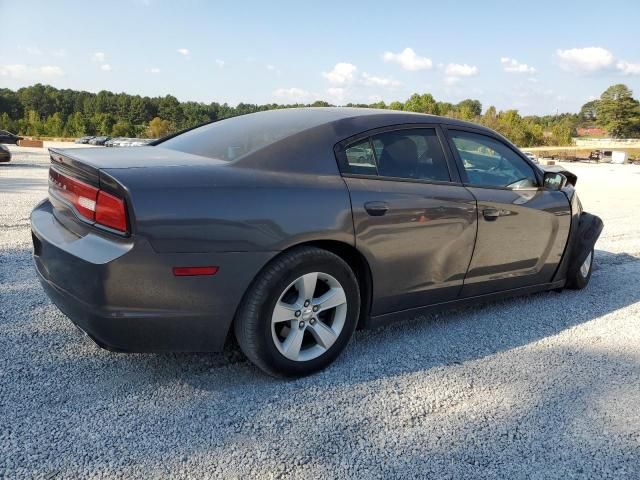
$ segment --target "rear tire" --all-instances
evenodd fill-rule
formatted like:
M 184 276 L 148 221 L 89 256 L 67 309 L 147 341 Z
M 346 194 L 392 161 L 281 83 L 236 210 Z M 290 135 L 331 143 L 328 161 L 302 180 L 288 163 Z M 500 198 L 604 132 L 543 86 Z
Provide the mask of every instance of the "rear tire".
M 568 273 L 567 284 L 568 288 L 579 290 L 585 288 L 589 283 L 593 267 L 594 249 L 592 248 L 584 262 L 578 267 Z
M 338 256 L 328 251 L 313 247 L 300 247 L 287 252 L 270 262 L 258 275 L 249 288 L 237 313 L 234 325 L 235 334 L 241 349 L 251 362 L 270 375 L 278 377 L 298 377 L 308 375 L 323 369 L 335 360 L 347 345 L 356 327 L 360 309 L 360 294 L 357 279 L 348 264 Z

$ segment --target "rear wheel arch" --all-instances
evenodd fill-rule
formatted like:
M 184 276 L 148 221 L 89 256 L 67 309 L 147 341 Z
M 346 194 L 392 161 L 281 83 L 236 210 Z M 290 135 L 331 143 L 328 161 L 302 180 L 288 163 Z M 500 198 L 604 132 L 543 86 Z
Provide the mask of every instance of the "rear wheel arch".
M 318 240 L 300 243 L 290 246 L 276 255 L 256 273 L 243 295 L 241 302 L 237 307 L 232 324 L 235 323 L 237 313 L 240 309 L 242 304 L 245 300 L 247 293 L 265 268 L 272 262 L 293 250 L 303 247 L 316 247 L 330 252 L 336 255 L 346 262 L 352 270 L 359 284 L 361 300 L 361 305 L 357 328 L 360 329 L 365 327 L 371 307 L 373 287 L 373 282 L 371 270 L 368 262 L 362 253 L 352 245 L 344 242 L 332 240 Z M 232 335 L 233 327 L 228 329 L 227 338 L 227 343 Z
M 343 259 L 351 268 L 355 275 L 359 283 L 361 299 L 361 309 L 359 318 L 357 328 L 361 329 L 366 325 L 367 319 L 371 309 L 373 286 L 373 279 L 370 266 L 364 255 L 354 246 L 340 241 L 326 240 L 319 240 L 296 245 L 290 248 L 296 248 L 302 246 L 310 246 L 320 248 L 331 252 Z

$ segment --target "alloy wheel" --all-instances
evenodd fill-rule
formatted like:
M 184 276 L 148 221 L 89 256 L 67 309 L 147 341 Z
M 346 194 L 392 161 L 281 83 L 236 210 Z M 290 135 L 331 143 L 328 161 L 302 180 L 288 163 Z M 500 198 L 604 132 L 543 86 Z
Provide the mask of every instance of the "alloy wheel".
M 345 292 L 340 283 L 331 275 L 320 272 L 311 272 L 301 276 L 291 283 L 280 295 L 272 313 L 271 324 L 272 338 L 277 349 L 287 359 L 300 362 L 312 360 L 322 355 L 336 342 L 344 327 L 347 314 L 347 302 Z

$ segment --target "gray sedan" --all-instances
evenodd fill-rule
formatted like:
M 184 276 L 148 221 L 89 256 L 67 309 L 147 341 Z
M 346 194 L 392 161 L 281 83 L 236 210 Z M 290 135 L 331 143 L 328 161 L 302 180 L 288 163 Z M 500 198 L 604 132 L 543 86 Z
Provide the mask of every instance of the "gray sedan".
M 57 306 L 98 345 L 116 351 L 218 351 L 234 336 L 247 357 L 270 375 L 299 376 L 320 370 L 332 362 L 346 346 L 356 328 L 371 327 L 427 311 L 552 289 L 585 288 L 590 278 L 595 243 L 603 227 L 600 219 L 583 211 L 575 191 L 576 176 L 559 168 L 545 172 L 499 134 L 477 125 L 434 116 L 379 110 L 340 108 L 312 108 L 269 111 L 213 122 L 139 148 L 51 150 L 49 197 L 36 206 L 31 217 L 35 262 L 43 287 Z

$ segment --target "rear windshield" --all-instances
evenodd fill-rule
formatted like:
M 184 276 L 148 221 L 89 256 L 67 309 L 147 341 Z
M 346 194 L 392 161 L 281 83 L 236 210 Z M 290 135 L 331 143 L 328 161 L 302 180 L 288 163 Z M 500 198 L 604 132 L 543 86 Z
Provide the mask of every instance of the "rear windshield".
M 245 115 L 222 120 L 196 128 L 160 143 L 160 147 L 227 161 L 232 161 L 284 138 L 321 124 L 327 121 L 326 116 L 315 115 L 305 109 L 296 110 L 276 110 Z

